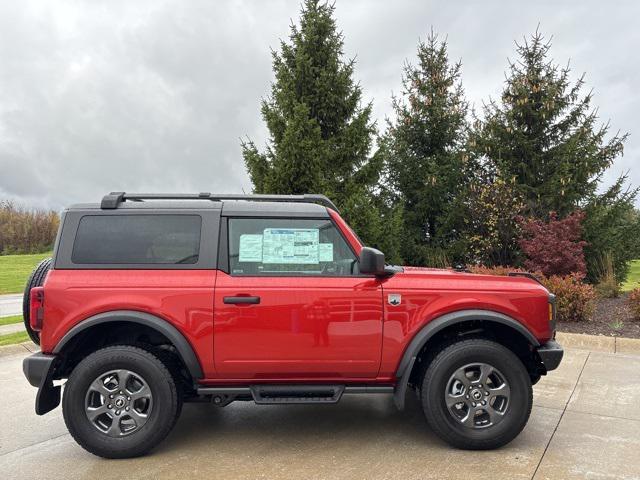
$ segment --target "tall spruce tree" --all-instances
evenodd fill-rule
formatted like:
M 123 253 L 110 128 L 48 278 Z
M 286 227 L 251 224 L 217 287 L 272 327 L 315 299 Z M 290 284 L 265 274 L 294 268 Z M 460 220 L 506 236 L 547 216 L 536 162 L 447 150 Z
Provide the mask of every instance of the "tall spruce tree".
M 280 51 L 273 51 L 273 68 L 275 77 L 270 96 L 262 102 L 261 112 L 270 134 L 269 143 L 262 153 L 250 139 L 242 143 L 243 156 L 256 193 L 290 194 L 307 193 L 324 193 L 336 203 L 343 214 L 366 243 L 377 244 L 381 235 L 381 219 L 376 205 L 375 192 L 381 169 L 381 162 L 370 156 L 375 127 L 371 119 L 371 104 L 362 105 L 362 89 L 353 79 L 355 61 L 343 59 L 343 35 L 337 29 L 334 17 L 334 5 L 316 0 L 304 0 L 299 25 L 292 25 L 289 41 L 281 41 Z
M 393 98 L 394 118 L 389 121 L 385 137 L 382 143 L 386 160 L 386 172 L 391 188 L 404 208 L 402 255 L 407 263 L 439 266 L 460 256 L 455 247 L 460 225 L 459 210 L 456 206 L 463 177 L 463 165 L 465 156 L 463 148 L 467 127 L 466 122 L 467 106 L 460 80 L 461 63 L 450 63 L 447 51 L 447 44 L 432 31 L 424 42 L 418 44 L 416 64 L 406 63 L 403 69 L 401 96 Z
M 626 135 L 615 135 L 608 139 L 609 125 L 598 125 L 597 111 L 592 106 L 592 92 L 583 94 L 584 75 L 572 83 L 570 66 L 561 67 L 549 58 L 550 42 L 546 41 L 540 32 L 536 31 L 529 40 L 517 45 L 518 60 L 510 64 L 500 102 L 490 101 L 484 108 L 484 123 L 477 139 L 477 150 L 496 164 L 498 170 L 507 178 L 512 179 L 525 198 L 528 214 L 538 218 L 546 218 L 551 210 L 563 216 L 583 205 L 586 199 L 595 193 L 604 173 L 622 152 Z
M 530 38 L 517 46 L 518 61 L 510 63 L 500 102 L 491 101 L 484 107 L 484 119 L 472 136 L 472 145 L 475 155 L 495 170 L 504 180 L 513 184 L 525 202 L 524 215 L 546 220 L 551 210 L 563 217 L 579 208 L 586 210 L 584 237 L 590 243 L 585 252 L 589 277 L 593 281 L 597 281 L 597 267 L 603 254 L 610 252 L 614 257 L 618 278 L 623 279 L 626 274 L 626 261 L 631 253 L 627 247 L 629 230 L 625 225 L 632 211 L 637 191 L 623 189 L 624 177 L 602 195 L 598 193 L 603 175 L 618 156 L 622 155 L 626 134 L 609 135 L 609 123 L 599 124 L 596 108 L 592 108 L 592 92 L 583 93 L 584 75 L 572 83 L 570 66 L 560 66 L 551 59 L 549 53 L 551 45 L 538 30 Z M 511 258 L 517 258 L 517 252 L 509 252 Z

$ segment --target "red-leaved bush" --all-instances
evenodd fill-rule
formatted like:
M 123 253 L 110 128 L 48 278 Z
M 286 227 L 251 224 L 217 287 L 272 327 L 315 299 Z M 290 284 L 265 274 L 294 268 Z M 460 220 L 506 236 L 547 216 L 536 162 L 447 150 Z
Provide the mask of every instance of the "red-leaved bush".
M 518 244 L 526 256 L 525 267 L 532 271 L 540 271 L 547 277 L 555 275 L 563 276 L 576 275 L 582 278 L 586 275 L 586 265 L 584 255 L 584 248 L 588 243 L 582 240 L 582 221 L 585 215 L 583 211 L 576 211 L 563 219 L 558 219 L 556 212 L 551 212 L 548 223 L 535 219 L 520 220 L 523 235 Z
M 635 319 L 640 320 L 640 288 L 636 288 L 630 292 L 628 298 L 628 302 L 632 313 Z
M 540 273 L 535 273 L 536 276 L 550 292 L 556 295 L 556 309 L 557 321 L 580 322 L 588 321 L 591 317 L 594 311 L 596 294 L 594 287 L 588 284 L 584 283 L 579 275 L 556 276 L 546 277 Z M 473 266 L 469 268 L 472 273 L 490 275 L 499 275 L 503 276 L 512 271 L 521 271 L 520 269 L 501 266 L 495 267 Z M 640 316 L 640 289 L 637 289 L 637 299 L 636 304 Z

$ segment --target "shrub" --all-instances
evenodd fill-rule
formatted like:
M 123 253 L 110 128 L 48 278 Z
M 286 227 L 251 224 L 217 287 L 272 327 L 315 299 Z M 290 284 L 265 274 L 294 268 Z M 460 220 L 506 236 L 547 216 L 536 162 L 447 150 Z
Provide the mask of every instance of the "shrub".
M 640 320 L 640 288 L 636 288 L 630 292 L 628 298 L 628 302 L 632 313 L 635 319 Z
M 548 223 L 537 219 L 520 220 L 523 234 L 519 241 L 519 245 L 526 256 L 525 267 L 533 271 L 541 271 L 546 277 L 555 275 L 564 276 L 577 274 L 583 278 L 586 274 L 586 265 L 584 255 L 584 249 L 587 243 L 581 239 L 582 233 L 582 221 L 585 215 L 582 211 L 577 211 L 560 220 L 555 212 L 551 212 Z
M 550 292 L 556 295 L 556 306 L 557 320 L 561 322 L 582 322 L 587 321 L 591 318 L 595 306 L 594 302 L 596 297 L 595 289 L 590 285 L 582 282 L 581 277 L 577 275 L 569 275 L 565 276 L 554 276 L 541 278 L 541 281 Z
M 616 277 L 613 255 L 609 252 L 599 257 L 597 269 L 597 278 L 596 291 L 600 297 L 607 298 L 616 298 L 619 294 L 620 287 Z
M 514 268 L 506 266 L 495 266 L 491 267 L 480 265 L 477 265 L 468 267 L 470 272 L 476 274 L 490 275 L 505 276 L 510 272 L 518 272 L 523 270 L 518 268 Z
M 0 254 L 33 253 L 44 252 L 52 248 L 59 225 L 59 217 L 55 211 L 33 210 L 15 206 L 11 201 L 0 201 Z
M 447 268 L 451 266 L 451 263 L 449 259 L 445 250 L 436 248 L 422 248 L 424 261 L 425 266 L 433 268 Z
M 464 237 L 468 247 L 468 256 L 471 261 L 492 265 L 510 265 L 519 263 L 519 251 L 517 239 L 520 235 L 520 226 L 517 220 L 526 207 L 512 180 L 503 180 L 499 175 L 495 178 L 486 178 L 477 175 L 466 193 L 464 212 Z
M 577 322 L 588 321 L 593 313 L 595 305 L 594 303 L 596 296 L 595 289 L 590 285 L 583 282 L 581 275 L 554 276 L 546 277 L 539 273 L 535 273 L 536 276 L 550 292 L 556 295 L 556 312 L 558 321 L 570 321 Z M 468 268 L 471 272 L 476 274 L 497 275 L 503 276 L 514 271 L 523 271 L 519 269 L 507 267 L 487 267 L 479 265 Z M 640 307 L 640 293 L 638 293 L 638 304 Z

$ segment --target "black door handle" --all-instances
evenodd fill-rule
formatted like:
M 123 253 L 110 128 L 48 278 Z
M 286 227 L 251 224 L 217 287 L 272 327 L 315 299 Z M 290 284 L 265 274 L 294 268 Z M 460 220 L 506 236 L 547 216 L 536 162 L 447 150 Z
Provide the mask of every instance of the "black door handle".
M 260 296 L 226 296 L 222 298 L 224 304 L 260 304 Z

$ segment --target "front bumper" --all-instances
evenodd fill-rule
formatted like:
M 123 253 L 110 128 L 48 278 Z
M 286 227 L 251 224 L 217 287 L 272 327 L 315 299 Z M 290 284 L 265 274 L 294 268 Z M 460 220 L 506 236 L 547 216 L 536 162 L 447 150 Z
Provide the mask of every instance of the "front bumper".
M 61 386 L 53 386 L 53 378 L 58 358 L 54 355 L 48 355 L 39 352 L 27 357 L 23 361 L 23 371 L 27 379 L 31 385 L 38 388 L 35 405 L 35 410 L 38 415 L 42 415 L 56 408 L 60 404 Z
M 559 365 L 563 357 L 564 351 L 561 345 L 554 340 L 550 340 L 536 349 L 542 363 L 547 371 L 555 370 Z

